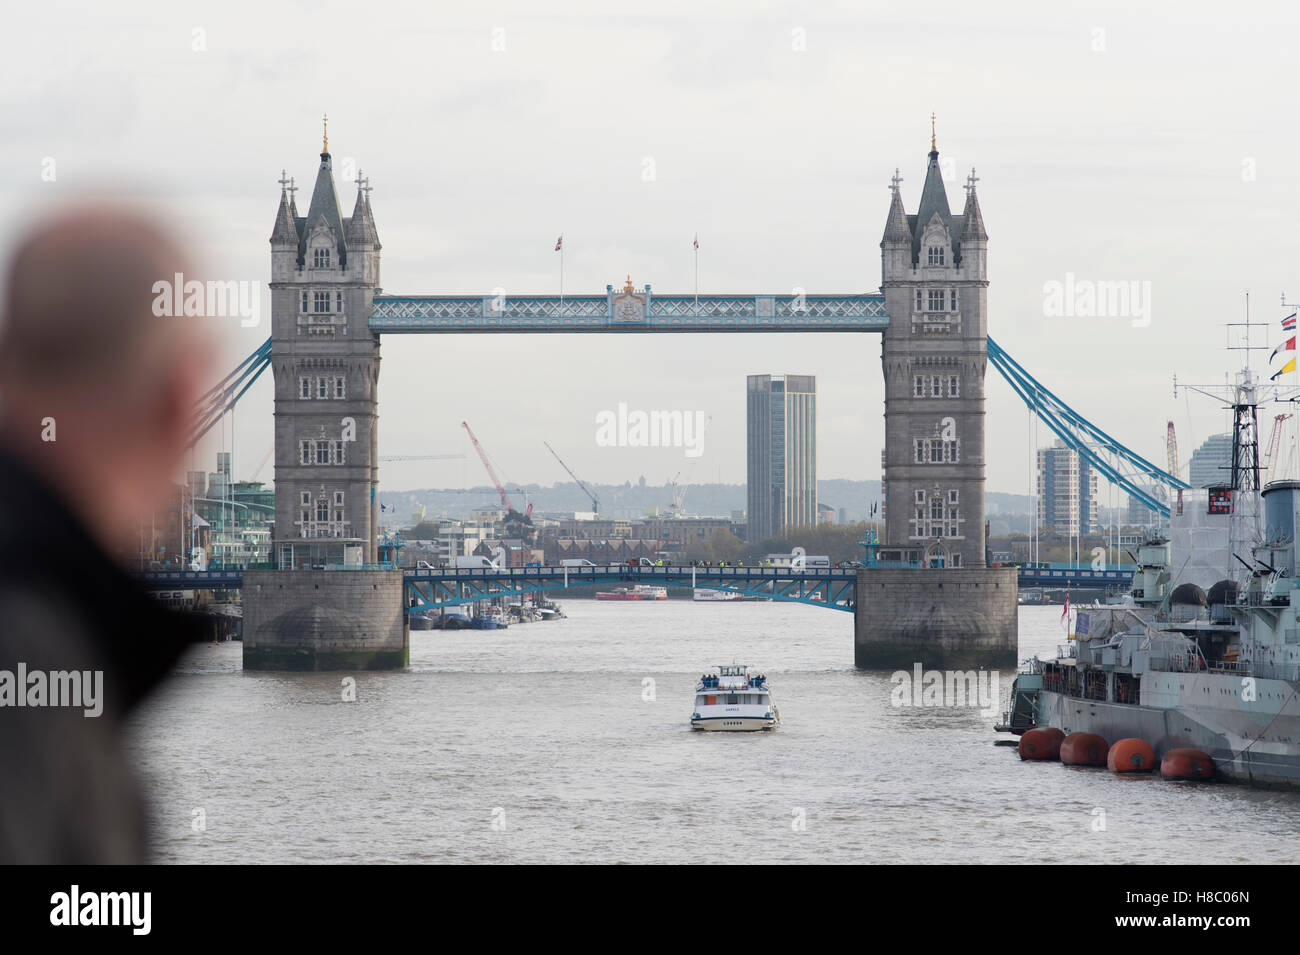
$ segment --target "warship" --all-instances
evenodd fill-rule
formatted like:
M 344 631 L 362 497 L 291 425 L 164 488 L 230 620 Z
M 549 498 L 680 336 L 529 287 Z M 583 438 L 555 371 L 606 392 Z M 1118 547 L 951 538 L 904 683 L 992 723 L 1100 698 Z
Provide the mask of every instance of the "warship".
M 1150 743 L 1158 760 L 1171 750 L 1189 748 L 1208 753 L 1220 778 L 1263 786 L 1300 787 L 1300 582 L 1297 578 L 1296 529 L 1300 521 L 1300 480 L 1277 480 L 1261 485 L 1257 435 L 1259 382 L 1247 365 L 1227 387 L 1234 428 L 1228 480 L 1219 486 L 1171 492 L 1169 536 L 1149 538 L 1139 549 L 1132 588 L 1116 603 L 1078 608 L 1073 632 L 1054 659 L 1029 659 L 1013 681 L 1008 707 L 997 729 L 1019 735 L 1035 727 L 1054 727 L 1065 733 L 1095 733 L 1110 743 L 1134 737 Z

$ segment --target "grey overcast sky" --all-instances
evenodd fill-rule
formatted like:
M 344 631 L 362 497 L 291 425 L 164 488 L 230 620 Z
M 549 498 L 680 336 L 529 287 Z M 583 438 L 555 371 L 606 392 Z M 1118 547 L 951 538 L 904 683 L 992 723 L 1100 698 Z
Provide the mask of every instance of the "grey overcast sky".
M 1174 397 L 1171 381 L 1217 382 L 1229 368 L 1225 323 L 1243 318 L 1245 291 L 1276 345 L 1282 293 L 1298 299 L 1296 214 L 1300 172 L 1292 50 L 1300 9 L 1290 4 L 797 3 L 629 2 L 277 4 L 234 1 L 25 4 L 8 9 L 0 43 L 0 226 L 6 246 L 30 214 L 90 190 L 109 189 L 170 211 L 200 246 L 211 275 L 266 284 L 281 168 L 310 190 L 326 111 L 336 171 L 362 168 L 372 182 L 385 291 L 403 293 L 556 292 L 559 280 L 555 236 L 565 234 L 565 292 L 592 293 L 630 277 L 663 292 L 692 290 L 692 237 L 698 233 L 701 292 L 871 291 L 878 287 L 889 177 L 899 167 L 906 209 L 916 211 L 934 110 L 951 205 L 960 212 L 964 177 L 973 165 L 989 235 L 990 334 L 1082 414 L 1161 463 L 1166 420 L 1175 420 L 1184 463 L 1206 435 L 1226 429 L 1224 412 L 1208 399 Z M 467 419 L 511 481 L 547 484 L 568 479 L 541 443 L 545 438 L 588 481 L 744 481 L 744 375 L 761 372 L 817 375 L 821 478 L 879 478 L 883 396 L 877 336 L 743 336 L 394 336 L 383 341 L 380 441 L 382 454 L 462 453 L 465 461 L 384 465 L 384 489 L 485 483 L 459 422 Z M 711 421 L 701 458 L 673 449 L 598 448 L 595 416 L 622 403 L 635 408 L 702 411 Z M 1031 427 L 1025 407 L 989 368 L 988 489 L 1023 493 L 1028 489 Z M 1046 317 L 1045 284 L 1075 280 L 1150 282 L 1150 319 Z M 247 477 L 271 445 L 270 374 L 242 402 L 235 422 L 237 473 Z M 222 372 L 268 336 L 267 319 L 255 329 L 224 319 Z M 217 438 L 204 442 L 197 464 L 211 469 Z M 356 188 L 340 180 L 340 203 L 350 215 Z

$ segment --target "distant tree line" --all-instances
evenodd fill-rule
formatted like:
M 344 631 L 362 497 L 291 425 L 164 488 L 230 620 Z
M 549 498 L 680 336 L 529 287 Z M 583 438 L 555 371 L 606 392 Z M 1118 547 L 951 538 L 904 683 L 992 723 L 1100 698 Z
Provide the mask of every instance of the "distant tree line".
M 748 544 L 726 529 L 719 529 L 708 539 L 689 543 L 684 556 L 689 560 L 705 560 L 715 563 L 722 562 L 756 564 L 769 554 L 790 554 L 794 547 L 802 547 L 808 556 L 827 556 L 832 564 L 852 560 L 862 560 L 864 553 L 861 544 L 867 531 L 866 522 L 842 524 L 820 524 L 789 528 L 781 536 Z

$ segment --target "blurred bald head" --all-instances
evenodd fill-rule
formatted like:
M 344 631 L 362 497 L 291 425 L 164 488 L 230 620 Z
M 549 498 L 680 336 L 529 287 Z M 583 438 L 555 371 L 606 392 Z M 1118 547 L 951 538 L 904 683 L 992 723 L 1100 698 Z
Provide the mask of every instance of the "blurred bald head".
M 73 388 L 99 385 L 146 369 L 151 361 L 185 338 L 186 320 L 156 318 L 151 311 L 156 281 L 169 282 L 189 264 L 177 241 L 155 222 L 139 214 L 109 206 L 94 206 L 65 212 L 35 227 L 19 245 L 8 267 L 0 341 L 0 386 Z
M 192 278 L 189 257 L 168 230 L 145 215 L 123 207 L 95 204 L 67 210 L 34 225 L 18 244 L 7 269 L 0 326 L 0 442 L 72 502 L 86 522 L 100 524 L 100 537 L 120 537 L 124 521 L 138 521 L 168 491 L 183 459 L 190 417 L 200 393 L 208 351 L 203 317 L 156 317 L 153 308 L 156 282 L 172 283 L 177 272 Z M 110 507 L 129 513 L 110 519 L 99 512 Z

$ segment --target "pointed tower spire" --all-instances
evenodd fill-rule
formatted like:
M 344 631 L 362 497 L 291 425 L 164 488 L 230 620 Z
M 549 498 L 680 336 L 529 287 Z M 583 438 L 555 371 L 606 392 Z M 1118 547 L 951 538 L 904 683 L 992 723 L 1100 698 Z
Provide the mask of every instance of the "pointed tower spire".
M 379 242 L 369 202 L 369 180 L 363 177 L 361 170 L 357 170 L 357 193 L 353 213 L 347 223 L 346 237 L 349 248 L 360 250 L 367 247 L 379 249 Z
M 306 262 L 307 243 L 308 237 L 322 222 L 333 231 L 336 237 L 339 262 L 340 266 L 346 266 L 347 250 L 344 226 L 332 171 L 332 161 L 328 151 L 321 151 L 321 160 L 299 243 L 299 262 Z M 327 139 L 323 145 L 327 148 Z
M 935 144 L 934 115 L 932 112 L 932 140 L 926 174 L 914 224 L 912 240 L 914 261 L 919 260 L 921 237 L 936 214 L 948 230 L 954 245 L 959 237 L 952 234 L 953 228 L 952 216 L 948 202 L 939 163 L 939 154 Z M 957 252 L 954 247 L 954 259 Z
M 966 183 L 967 198 L 963 214 L 964 222 L 963 232 L 961 237 L 963 244 L 972 241 L 984 241 L 988 239 L 976 193 L 975 184 L 978 180 L 973 167 Z
M 282 169 L 282 177 L 279 183 L 282 188 L 280 200 L 272 235 L 270 241 L 274 244 L 287 244 L 298 245 L 299 238 L 295 218 L 291 209 L 288 194 L 288 187 L 292 181 L 286 178 L 285 173 Z
M 882 243 L 895 242 L 908 242 L 911 238 L 906 215 L 901 198 L 901 194 L 899 186 L 902 180 L 896 169 L 890 185 L 892 196 Z

